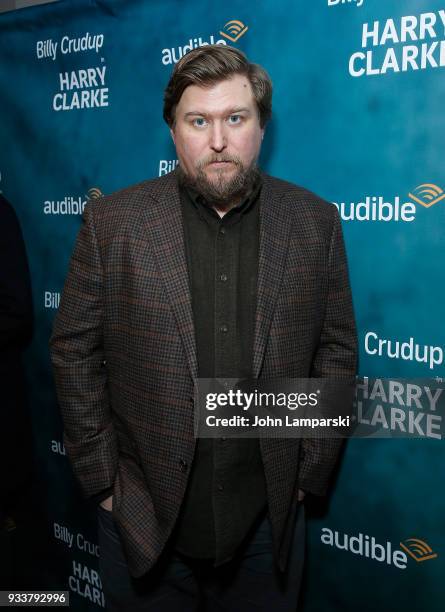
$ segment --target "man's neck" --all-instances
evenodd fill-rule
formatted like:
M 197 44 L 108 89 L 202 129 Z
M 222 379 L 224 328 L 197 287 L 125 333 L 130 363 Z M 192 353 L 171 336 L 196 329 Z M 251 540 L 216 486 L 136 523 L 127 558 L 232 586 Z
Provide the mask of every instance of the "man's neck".
M 213 208 L 221 218 L 226 214 L 233 208 L 240 204 L 240 203 L 239 199 L 238 201 L 231 203 L 227 205 L 220 206 L 214 205 L 212 206 Z

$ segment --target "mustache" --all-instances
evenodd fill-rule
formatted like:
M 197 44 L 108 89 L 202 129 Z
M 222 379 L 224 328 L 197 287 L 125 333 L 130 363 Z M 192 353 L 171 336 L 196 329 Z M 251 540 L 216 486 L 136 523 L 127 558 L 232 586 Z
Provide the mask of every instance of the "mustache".
M 235 157 L 231 157 L 223 155 L 218 155 L 220 156 L 214 156 L 208 157 L 202 160 L 197 164 L 198 168 L 202 168 L 214 162 L 231 162 L 239 166 L 241 165 L 241 161 L 239 158 Z

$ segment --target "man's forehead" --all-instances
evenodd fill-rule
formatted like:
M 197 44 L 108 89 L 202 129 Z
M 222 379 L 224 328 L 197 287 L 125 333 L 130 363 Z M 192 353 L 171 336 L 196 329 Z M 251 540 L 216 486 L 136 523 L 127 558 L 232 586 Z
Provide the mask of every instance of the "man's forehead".
M 184 91 L 178 104 L 182 107 L 199 104 L 206 106 L 218 108 L 225 106 L 254 106 L 253 92 L 249 80 L 243 75 L 234 75 L 233 77 L 219 81 L 214 84 L 206 86 L 194 85 L 189 85 Z

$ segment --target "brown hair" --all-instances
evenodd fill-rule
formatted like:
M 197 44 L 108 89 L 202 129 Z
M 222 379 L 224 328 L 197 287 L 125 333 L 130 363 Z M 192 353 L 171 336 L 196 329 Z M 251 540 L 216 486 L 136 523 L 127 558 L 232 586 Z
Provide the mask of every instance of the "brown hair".
M 249 62 L 245 54 L 233 47 L 219 44 L 214 44 L 195 48 L 184 55 L 176 64 L 164 93 L 164 99 L 163 118 L 169 126 L 174 128 L 176 108 L 185 89 L 190 85 L 211 86 L 236 74 L 245 75 L 250 82 L 257 107 L 261 129 L 265 126 L 271 115 L 272 105 L 272 83 L 268 74 L 260 65 Z

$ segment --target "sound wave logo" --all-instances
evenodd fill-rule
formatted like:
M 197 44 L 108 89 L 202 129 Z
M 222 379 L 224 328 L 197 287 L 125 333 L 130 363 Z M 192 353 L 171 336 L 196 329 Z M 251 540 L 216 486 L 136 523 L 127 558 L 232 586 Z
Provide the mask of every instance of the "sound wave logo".
M 223 30 L 218 33 L 233 42 L 237 42 L 241 36 L 242 36 L 247 32 L 248 28 L 244 23 L 238 20 L 231 20 L 224 25 Z
M 95 187 L 91 188 L 90 188 L 87 193 L 86 196 L 88 199 L 95 199 L 99 198 L 103 196 L 103 194 L 99 188 Z
M 437 553 L 434 553 L 432 549 L 425 541 L 415 538 L 409 538 L 404 541 L 405 543 L 401 542 L 400 547 L 417 562 L 421 562 L 432 559 L 437 558 Z
M 414 192 L 408 194 L 411 199 L 425 207 L 429 208 L 438 202 L 445 198 L 445 194 L 443 190 L 438 185 L 425 183 L 418 186 L 412 191 Z

